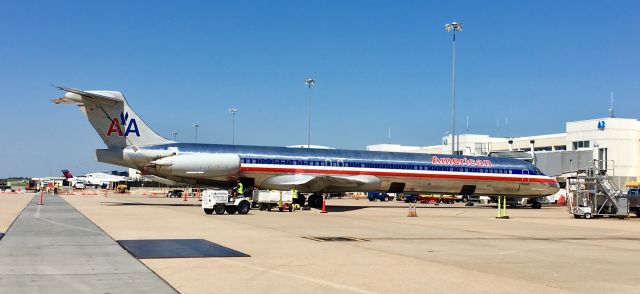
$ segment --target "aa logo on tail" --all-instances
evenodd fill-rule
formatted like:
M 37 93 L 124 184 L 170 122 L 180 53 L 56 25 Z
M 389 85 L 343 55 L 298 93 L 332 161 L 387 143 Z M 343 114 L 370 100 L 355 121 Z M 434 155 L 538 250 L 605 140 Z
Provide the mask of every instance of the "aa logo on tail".
M 138 138 L 140 135 L 136 120 L 134 118 L 128 119 L 128 112 L 123 112 L 125 113 L 121 113 L 119 118 L 117 117 L 112 118 L 109 128 L 106 134 L 107 137 L 111 137 L 114 133 L 121 137 L 123 136 L 127 137 L 130 133 L 134 133 Z M 124 133 L 122 130 L 126 125 Z

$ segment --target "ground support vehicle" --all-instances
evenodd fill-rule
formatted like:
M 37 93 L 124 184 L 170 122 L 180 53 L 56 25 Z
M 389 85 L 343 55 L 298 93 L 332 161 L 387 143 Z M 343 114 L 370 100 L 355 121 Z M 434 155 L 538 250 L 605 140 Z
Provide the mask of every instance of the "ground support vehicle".
M 439 203 L 450 204 L 454 204 L 456 200 L 456 197 L 449 195 L 419 195 L 416 197 L 416 201 L 423 203 L 431 203 L 431 202 L 439 204 Z
M 345 197 L 345 193 L 324 193 L 323 195 L 325 199 L 340 198 L 341 198 Z
M 36 181 L 32 180 L 29 180 L 27 183 L 26 188 L 25 186 L 25 191 L 30 192 L 36 192 L 38 191 L 38 187 Z
M 250 209 L 250 201 L 245 196 L 235 197 L 231 196 L 227 190 L 208 190 L 210 189 L 202 191 L 202 199 L 201 206 L 206 214 L 210 214 L 215 213 L 219 215 L 226 213 L 231 214 L 247 214 Z
M 120 184 L 116 186 L 116 189 L 117 193 L 126 193 L 128 191 L 128 187 L 127 184 Z
M 166 197 L 174 197 L 179 198 L 177 197 L 182 197 L 182 196 L 184 192 L 183 190 L 176 189 L 168 191 Z
M 398 201 L 403 201 L 406 203 L 411 203 L 409 202 L 415 203 L 417 198 L 417 194 L 398 193 L 395 198 L 397 202 Z
M 291 191 L 260 190 L 253 190 L 253 201 L 257 202 L 258 206 L 260 210 L 264 210 L 271 211 L 275 207 L 277 207 L 279 211 L 293 211 L 293 195 Z
M 3 191 L 12 191 L 11 185 L 8 184 L 4 182 L 0 182 L 0 190 Z
M 74 189 L 79 189 L 84 190 L 86 187 L 85 183 L 81 181 L 77 181 L 73 186 Z
M 629 209 L 630 211 L 635 213 L 637 217 L 640 217 L 640 186 L 636 186 L 634 187 L 630 187 L 627 192 L 626 196 L 629 201 Z
M 368 192 L 367 195 L 369 201 L 392 201 L 395 197 L 395 195 L 393 195 L 393 196 L 387 193 L 377 192 Z

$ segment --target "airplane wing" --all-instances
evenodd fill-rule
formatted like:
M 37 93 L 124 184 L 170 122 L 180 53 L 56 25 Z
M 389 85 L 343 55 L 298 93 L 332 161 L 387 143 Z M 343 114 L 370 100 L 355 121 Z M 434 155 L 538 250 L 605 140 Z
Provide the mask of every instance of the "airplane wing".
M 339 188 L 343 190 L 353 189 L 366 187 L 370 187 L 374 189 L 378 189 L 380 185 L 380 178 L 373 176 L 360 175 L 354 176 L 328 175 L 307 175 L 294 174 L 290 175 L 282 175 L 274 176 L 265 180 L 261 185 L 268 189 L 289 190 L 294 187 L 299 190 L 314 191 L 324 191 L 333 188 Z
M 181 184 L 177 182 L 172 180 L 156 176 L 152 175 L 143 175 L 144 178 L 163 184 L 174 186 L 179 184 Z

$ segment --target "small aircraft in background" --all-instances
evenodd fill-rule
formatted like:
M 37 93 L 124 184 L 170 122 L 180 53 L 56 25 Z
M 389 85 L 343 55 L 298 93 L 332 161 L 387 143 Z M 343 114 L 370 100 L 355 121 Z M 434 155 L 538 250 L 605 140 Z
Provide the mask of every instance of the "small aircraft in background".
M 74 187 L 79 183 L 81 183 L 87 186 L 103 187 L 109 185 L 110 183 L 124 181 L 129 181 L 130 179 L 129 177 L 119 176 L 101 172 L 91 173 L 86 174 L 82 176 L 74 177 L 69 170 L 65 169 L 61 171 L 67 180 L 71 182 Z

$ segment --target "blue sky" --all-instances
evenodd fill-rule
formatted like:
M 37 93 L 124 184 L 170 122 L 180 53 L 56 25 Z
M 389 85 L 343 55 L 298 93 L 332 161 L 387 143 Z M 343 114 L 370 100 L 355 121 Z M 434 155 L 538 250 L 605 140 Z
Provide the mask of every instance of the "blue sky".
M 312 144 L 354 149 L 387 141 L 387 130 L 391 127 L 392 143 L 408 145 L 436 145 L 450 128 L 451 78 L 451 35 L 443 30 L 445 22 L 462 21 L 465 30 L 457 37 L 457 132 L 463 132 L 467 114 L 470 120 L 470 132 L 501 136 L 530 135 L 563 132 L 566 121 L 606 117 L 610 92 L 614 91 L 618 117 L 638 118 L 640 79 L 640 1 L 201 1 L 5 1 L 0 10 L 0 95 L 3 107 L 0 177 L 58 175 L 62 167 L 80 173 L 117 169 L 94 161 L 94 150 L 105 146 L 79 111 L 73 107 L 52 104 L 48 100 L 62 95 L 49 84 L 57 84 L 88 90 L 115 90 L 123 92 L 136 112 L 159 133 L 169 138 L 175 130 L 179 141 L 194 141 L 193 123 L 200 123 L 199 142 L 231 143 L 231 118 L 227 109 L 237 107 L 236 144 L 281 145 L 305 144 L 307 140 L 307 89 L 302 81 L 309 76 L 318 80 L 312 94 Z

